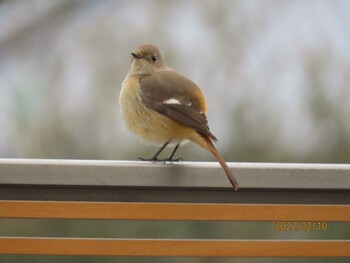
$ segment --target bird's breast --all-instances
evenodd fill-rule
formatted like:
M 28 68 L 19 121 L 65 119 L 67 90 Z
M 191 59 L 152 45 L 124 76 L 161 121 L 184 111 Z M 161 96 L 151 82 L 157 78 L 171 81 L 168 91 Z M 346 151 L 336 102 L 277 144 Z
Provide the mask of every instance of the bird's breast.
M 185 139 L 181 137 L 182 131 L 185 127 L 178 123 L 148 107 L 142 102 L 140 94 L 141 91 L 138 77 L 127 77 L 123 83 L 119 98 L 120 108 L 123 118 L 125 121 L 128 128 L 142 139 L 157 145 L 165 142 L 169 140 L 181 141 Z

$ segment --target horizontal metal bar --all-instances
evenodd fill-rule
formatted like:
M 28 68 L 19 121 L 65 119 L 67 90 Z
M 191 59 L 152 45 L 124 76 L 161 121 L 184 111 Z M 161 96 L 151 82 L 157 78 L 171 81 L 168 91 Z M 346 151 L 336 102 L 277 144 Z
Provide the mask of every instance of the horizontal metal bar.
M 132 219 L 141 220 L 188 220 L 231 221 L 318 221 L 346 221 L 350 222 L 350 205 L 284 205 L 220 204 L 156 203 L 115 203 L 77 202 L 15 201 L 0 201 L 0 218 L 39 218 L 72 219 L 119 219 L 128 220 Z M 310 224 L 310 229 L 321 228 L 317 223 Z
M 232 188 L 218 162 L 184 162 L 167 164 L 132 161 L 104 161 L 82 160 L 58 160 L 36 159 L 0 159 L 0 184 L 23 185 L 69 185 L 92 186 L 161 187 L 176 187 L 191 188 L 195 187 L 218 188 Z M 256 163 L 228 163 L 240 184 L 241 188 L 276 189 L 350 189 L 350 165 L 342 164 L 290 164 Z
M 267 203 L 324 204 L 350 204 L 350 165 L 342 164 L 282 164 L 260 163 L 228 163 L 236 177 L 241 187 L 238 192 L 233 191 L 229 181 L 218 163 L 192 162 L 183 162 L 171 164 L 125 161 L 62 160 L 30 159 L 0 159 L 0 199 L 9 200 L 45 200 L 68 201 L 104 201 L 127 202 L 183 202 L 206 203 Z
M 186 256 L 229 257 L 346 257 L 350 256 L 350 241 L 330 240 L 317 241 L 313 240 L 296 241 L 274 240 L 191 240 L 187 239 L 183 240 L 163 239 L 103 239 L 69 238 L 34 238 L 12 237 L 0 237 L 0 254 L 33 255 L 63 255 L 128 256 Z
M 228 203 L 251 204 L 350 204 L 350 195 L 349 191 L 324 190 L 320 191 L 296 190 L 254 190 L 240 189 L 237 193 L 229 189 L 224 190 L 220 189 L 193 188 L 181 189 L 172 188 L 130 187 L 125 188 L 121 187 L 107 187 L 51 186 L 6 186 L 0 187 L 0 200 L 12 200 L 77 201 L 116 202 L 155 202 L 178 203 Z

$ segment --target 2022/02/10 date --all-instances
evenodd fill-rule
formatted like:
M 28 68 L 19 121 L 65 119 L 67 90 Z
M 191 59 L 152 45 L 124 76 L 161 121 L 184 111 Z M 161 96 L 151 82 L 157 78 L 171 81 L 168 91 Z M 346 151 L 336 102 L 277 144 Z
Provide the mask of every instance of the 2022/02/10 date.
M 318 221 L 276 221 L 275 224 L 275 231 L 327 231 L 328 229 L 328 223 L 323 221 L 324 222 Z

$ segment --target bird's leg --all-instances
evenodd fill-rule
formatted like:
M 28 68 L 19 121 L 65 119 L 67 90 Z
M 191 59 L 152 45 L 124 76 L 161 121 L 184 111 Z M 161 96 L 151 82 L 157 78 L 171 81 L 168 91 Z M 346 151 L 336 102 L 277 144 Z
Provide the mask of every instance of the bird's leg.
M 149 158 L 138 158 L 139 160 L 144 161 L 146 161 L 159 162 L 164 160 L 159 160 L 158 157 L 159 155 L 170 142 L 170 140 L 165 143 L 164 144 L 154 155 L 155 156 L 153 156 Z
M 184 159 L 180 158 L 174 159 L 173 158 L 175 154 L 175 153 L 179 147 L 180 145 L 180 143 L 176 145 L 172 153 L 166 158 L 161 160 L 161 161 L 166 162 L 179 162 L 179 161 Z

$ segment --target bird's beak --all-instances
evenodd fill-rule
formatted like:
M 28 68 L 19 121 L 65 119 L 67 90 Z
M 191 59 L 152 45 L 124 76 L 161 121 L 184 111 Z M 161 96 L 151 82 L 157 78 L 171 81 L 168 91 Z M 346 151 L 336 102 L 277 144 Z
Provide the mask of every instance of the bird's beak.
M 132 54 L 133 58 L 138 59 L 143 58 L 141 56 L 135 53 L 131 53 L 131 56 Z

